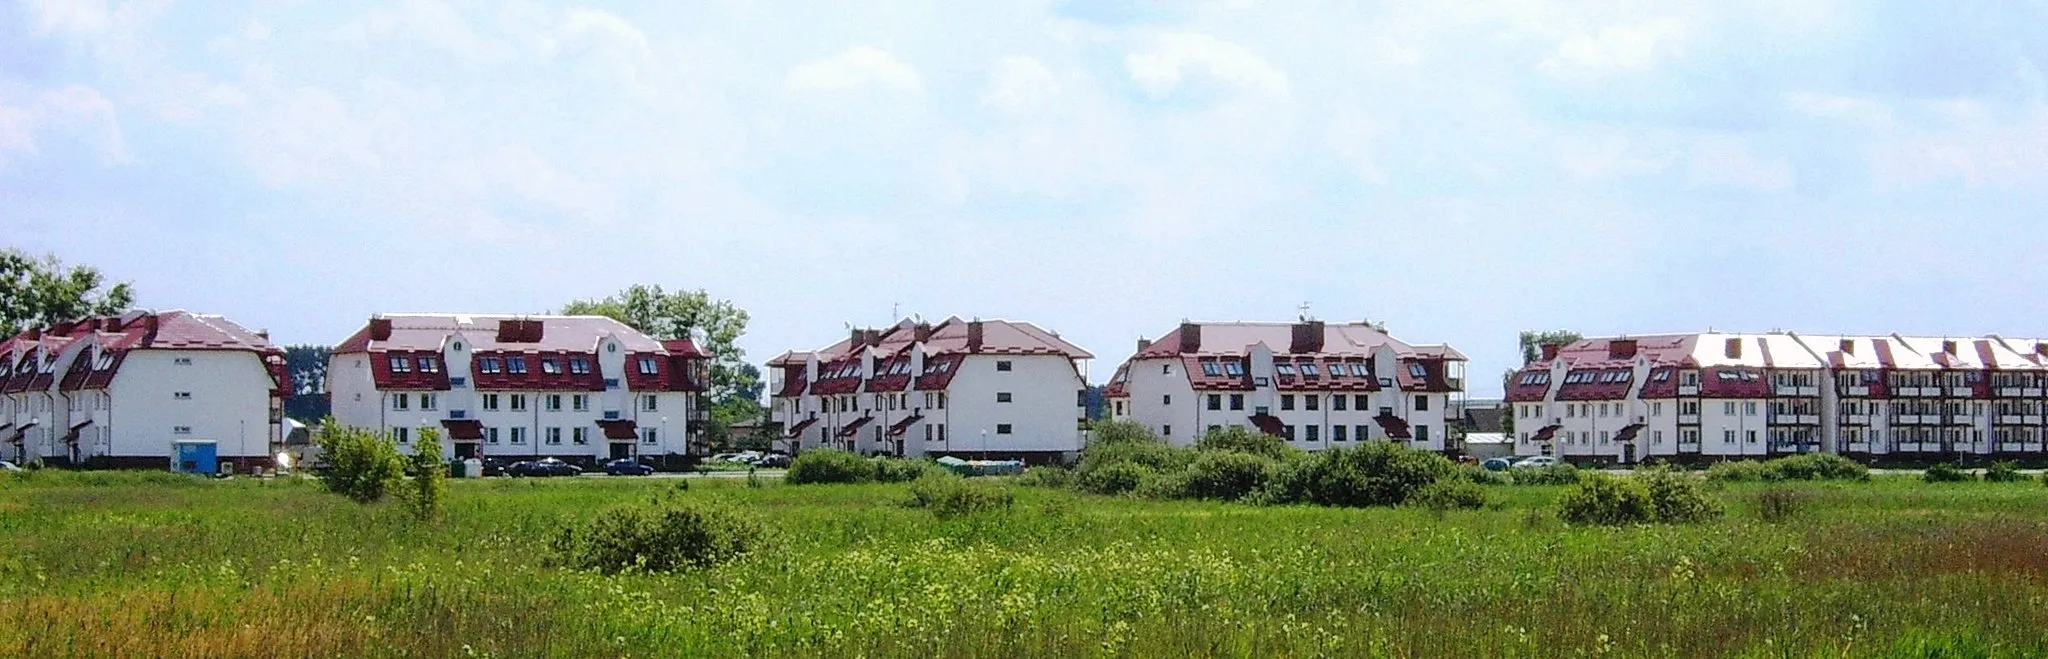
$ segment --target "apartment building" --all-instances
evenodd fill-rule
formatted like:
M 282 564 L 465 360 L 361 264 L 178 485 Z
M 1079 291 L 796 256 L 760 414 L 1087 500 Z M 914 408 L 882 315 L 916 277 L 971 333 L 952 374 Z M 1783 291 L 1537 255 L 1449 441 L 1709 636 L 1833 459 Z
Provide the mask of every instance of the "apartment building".
M 1293 323 L 1275 322 L 1183 323 L 1155 341 L 1140 340 L 1136 353 L 1116 371 L 1106 391 L 1112 418 L 1136 420 L 1176 445 L 1190 445 L 1207 432 L 1230 427 L 1245 427 L 1281 437 L 1300 449 L 1321 450 L 1366 441 L 1396 441 L 1430 451 L 1455 451 L 1459 448 L 1449 435 L 1454 398 L 1463 394 L 1465 356 L 1447 345 L 1410 345 L 1365 322 L 1334 324 L 1311 320 Z
M 1069 459 L 1081 449 L 1086 417 L 1086 362 L 1092 354 L 1031 323 L 1000 320 L 962 320 L 956 317 L 934 324 L 908 318 L 884 329 L 853 329 L 847 338 L 820 350 L 784 353 L 769 362 L 772 421 L 781 424 L 790 451 L 826 447 L 868 454 L 975 457 L 1043 462 Z
M 16 461 L 120 467 L 166 467 L 180 443 L 208 445 L 216 457 L 245 469 L 266 462 L 276 441 L 288 379 L 282 350 L 272 345 L 264 332 L 250 330 L 223 317 L 177 310 L 160 312 L 133 311 L 117 316 L 86 318 L 28 330 L 0 344 L 0 458 Z
M 424 427 L 441 429 L 444 454 L 458 457 L 557 458 L 586 465 L 615 457 L 670 458 L 692 454 L 707 411 L 699 396 L 704 392 L 708 358 L 691 339 L 660 341 L 607 317 L 432 314 L 386 314 L 372 317 L 364 327 L 332 350 L 326 376 L 336 422 L 389 433 L 408 452 Z
M 1674 460 L 1742 458 L 1821 452 L 1861 455 L 1927 456 L 2040 452 L 2047 344 L 1991 337 L 1968 340 L 1897 336 L 1810 336 L 1793 333 L 1745 334 L 1707 333 L 1585 339 L 1569 345 L 1544 347 L 1541 358 L 1510 377 L 1505 387 L 1515 421 L 1517 454 L 1550 454 L 1579 461 L 1630 463 L 1654 458 Z

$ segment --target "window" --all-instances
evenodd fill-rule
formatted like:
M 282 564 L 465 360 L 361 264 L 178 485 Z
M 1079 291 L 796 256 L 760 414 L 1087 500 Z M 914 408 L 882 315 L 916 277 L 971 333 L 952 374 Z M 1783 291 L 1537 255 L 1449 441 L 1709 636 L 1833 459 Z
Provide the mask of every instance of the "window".
M 1652 416 L 1662 416 L 1662 405 L 1661 401 L 1656 401 L 1651 403 L 1651 412 Z
M 1210 377 L 1220 377 L 1222 374 L 1222 367 L 1220 363 L 1213 361 L 1201 361 L 1201 368 L 1204 375 Z
M 1417 425 L 1415 428 L 1414 438 L 1416 442 L 1426 442 L 1430 441 L 1430 426 L 1424 425 Z
M 996 392 L 996 402 L 1001 403 L 1012 403 L 1013 397 L 1011 392 Z
M 1368 396 L 1363 394 L 1353 395 L 1353 408 L 1359 411 L 1365 411 L 1369 409 Z
M 526 432 L 527 428 L 523 427 L 511 427 L 510 432 L 511 443 L 514 445 L 522 445 L 526 443 Z
M 1206 397 L 1206 409 L 1213 411 L 1220 411 L 1222 408 L 1222 395 L 1218 394 L 1208 394 Z
M 1343 395 L 1333 395 L 1331 399 L 1332 403 L 1332 409 L 1335 411 L 1346 411 L 1348 399 Z
M 192 359 L 188 357 L 179 357 L 174 359 L 174 365 L 183 366 L 188 366 L 192 365 Z M 189 434 L 189 427 L 188 432 Z
M 643 395 L 641 410 L 648 412 L 654 412 L 658 411 L 659 403 L 658 395 Z
M 1305 427 L 1305 433 L 1304 437 L 1305 441 L 1312 442 L 1320 441 L 1320 426 L 1313 425 Z
M 526 359 L 522 356 L 514 356 L 507 358 L 507 372 L 511 374 L 525 374 L 528 372 Z
M 540 361 L 542 373 L 550 375 L 561 374 L 560 362 L 553 358 L 544 358 Z
M 586 374 L 590 373 L 590 365 L 588 359 L 581 357 L 574 357 L 569 360 L 569 370 L 571 374 Z
M 1282 429 L 1282 436 L 1287 441 L 1295 441 L 1296 437 L 1296 427 L 1292 425 L 1284 425 Z
M 1664 441 L 1662 430 L 1652 431 L 1652 445 L 1662 445 Z
M 1610 416 L 1610 407 L 1609 403 L 1602 402 L 1599 407 L 1599 416 L 1604 418 Z
M 589 408 L 589 398 L 587 394 L 575 394 L 571 396 L 572 409 L 575 411 L 587 411 Z
M 1231 394 L 1229 398 L 1230 402 L 1229 409 L 1235 411 L 1241 411 L 1245 409 L 1245 398 L 1243 394 Z
M 527 407 L 527 397 L 523 394 L 512 394 L 510 397 L 510 409 L 513 411 L 524 411 Z
M 481 357 L 477 359 L 477 367 L 479 372 L 485 374 L 493 374 L 500 373 L 502 369 L 500 359 L 495 357 Z
M 1599 431 L 1599 444 L 1605 445 L 1610 443 L 1610 431 Z
M 659 428 L 650 427 L 641 429 L 641 438 L 643 444 L 653 445 L 659 443 Z M 877 430 L 881 430 L 878 426 Z
M 1161 371 L 1163 375 L 1173 375 L 1172 366 L 1169 362 L 1165 364 L 1162 364 L 1162 371 Z
M 1331 427 L 1331 440 L 1335 442 L 1342 442 L 1347 441 L 1346 431 L 1347 427 L 1340 425 L 1336 425 Z
M 1232 377 L 1240 377 L 1244 375 L 1244 366 L 1242 362 L 1236 361 L 1224 362 L 1223 367 L 1226 374 Z
M 1303 396 L 1304 409 L 1311 411 L 1318 410 L 1320 405 L 1320 395 L 1311 394 Z
M 1724 442 L 1732 444 L 1736 441 L 1736 431 L 1732 430 L 1724 430 Z
M 1753 430 L 1749 430 L 1746 434 L 1746 443 L 1753 444 L 1757 443 L 1757 431 Z
M 1576 416 L 1577 406 L 1572 404 L 1565 404 L 1564 408 L 1566 412 L 1565 417 L 1568 418 L 1575 418 Z
M 485 431 L 485 443 L 492 445 L 500 444 L 500 428 L 496 427 L 488 427 L 484 429 Z
M 1736 415 L 1737 405 L 1734 401 L 1726 401 L 1724 404 L 1724 410 L 1723 414 L 1729 416 Z
M 1422 395 L 1415 398 L 1415 411 L 1428 411 L 1430 397 L 1426 395 Z
M 1013 362 L 1009 360 L 999 360 L 995 362 L 996 370 L 1000 372 L 1009 372 L 1013 370 Z
M 1290 411 L 1295 409 L 1295 396 L 1291 394 L 1283 394 L 1280 398 L 1281 410 L 1286 411 Z
M 1756 416 L 1758 412 L 1758 407 L 1756 402 L 1744 402 L 1744 416 Z
M 572 429 L 571 435 L 573 443 L 577 445 L 586 445 L 588 442 L 588 428 L 584 427 L 578 427 Z
M 483 397 L 483 409 L 487 411 L 495 411 L 500 409 L 500 394 L 485 394 Z
M 657 360 L 651 356 L 643 356 L 637 359 L 639 372 L 643 375 L 655 375 L 658 371 L 658 367 Z
M 406 373 L 411 371 L 411 362 L 406 357 L 395 355 L 388 358 L 389 368 L 392 373 Z
M 1008 435 L 1012 434 L 1013 430 L 1012 424 L 998 424 L 996 428 L 996 434 L 1001 435 Z M 1170 434 L 1170 427 L 1168 427 L 1169 432 L 1165 434 Z
M 1161 430 L 1161 437 L 1171 437 L 1172 433 L 1172 425 L 1162 425 Z
M 1409 364 L 1409 371 L 1412 377 L 1419 378 L 1427 378 L 1427 368 L 1424 364 L 1418 363 Z
M 544 397 L 544 410 L 551 412 L 559 412 L 562 408 L 562 395 L 558 394 L 549 394 Z
M 1366 441 L 1369 437 L 1369 426 L 1365 425 L 1355 425 L 1352 438 L 1356 441 Z
M 1318 377 L 1319 375 L 1318 367 L 1312 363 L 1304 363 L 1299 366 L 1299 368 L 1302 374 L 1307 377 Z
M 440 372 L 440 364 L 438 358 L 433 356 L 420 356 L 418 360 L 419 371 L 425 373 L 436 373 Z
M 174 400 L 192 400 L 192 393 L 182 391 L 180 392 L 174 392 L 173 396 Z M 77 400 L 73 400 L 74 404 L 78 402 Z
M 400 428 L 392 428 L 391 433 L 393 438 L 397 444 L 409 444 L 410 438 L 410 428 L 398 427 Z
M 1287 377 L 1295 376 L 1297 372 L 1295 366 L 1290 363 L 1276 363 L 1275 370 L 1279 375 Z
M 390 396 L 391 409 L 395 411 L 401 411 L 409 409 L 409 402 L 410 398 L 409 394 L 401 393 L 395 393 Z
M 1172 399 L 1170 394 L 1166 394 L 1162 396 L 1162 404 L 1170 406 L 1172 403 Z
M 438 402 L 437 395 L 433 393 L 422 393 L 420 396 L 420 410 L 433 411 L 438 410 Z
M 173 426 L 172 431 L 173 435 L 188 435 L 192 434 L 192 428 L 189 426 Z

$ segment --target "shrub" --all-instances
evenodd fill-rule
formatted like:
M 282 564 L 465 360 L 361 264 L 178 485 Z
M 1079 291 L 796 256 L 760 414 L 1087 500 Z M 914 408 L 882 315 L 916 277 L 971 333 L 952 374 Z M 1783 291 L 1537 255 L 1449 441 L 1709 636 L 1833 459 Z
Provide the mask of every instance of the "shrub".
M 1275 460 L 1284 460 L 1292 450 L 1281 438 L 1238 426 L 1233 426 L 1206 433 L 1193 447 L 1199 452 L 1235 452 L 1262 456 Z
M 1096 422 L 1090 425 L 1091 436 L 1089 447 L 1126 443 L 1161 444 L 1161 439 L 1146 426 L 1133 420 L 1112 421 L 1105 420 Z
M 1083 450 L 1077 469 L 1082 474 L 1112 464 L 1137 464 L 1159 472 L 1173 472 L 1179 470 L 1194 460 L 1195 452 L 1187 449 L 1177 448 L 1156 440 L 1144 441 L 1122 441 L 1105 444 L 1099 443 L 1091 444 Z
M 1961 469 L 1959 465 L 1952 463 L 1937 463 L 1926 469 L 1923 473 L 1923 480 L 1929 483 L 1970 481 L 1974 479 L 1970 473 Z
M 1017 484 L 1028 487 L 1058 488 L 1063 489 L 1073 486 L 1074 472 L 1064 467 L 1053 465 L 1046 465 L 1028 468 L 1024 474 L 1014 479 Z
M 898 458 L 879 457 L 869 459 L 874 476 L 875 481 L 888 483 L 893 482 L 908 482 L 917 480 L 929 473 L 939 471 L 934 464 L 921 460 Z
M 1506 472 L 1514 485 L 1570 485 L 1579 482 L 1582 473 L 1574 466 L 1563 462 L 1549 467 L 1531 468 L 1513 468 Z
M 688 568 L 707 568 L 728 562 L 762 546 L 764 535 L 758 522 L 734 510 L 700 503 L 671 501 L 649 505 L 636 505 L 610 509 L 580 528 L 573 526 L 565 527 L 551 544 L 561 565 L 609 574 L 627 571 L 665 572 Z
M 853 453 L 832 449 L 816 449 L 803 452 L 793 461 L 785 474 L 785 482 L 792 485 L 835 483 L 859 483 L 873 480 L 875 469 L 867 460 Z
M 1455 466 L 1443 456 L 1384 442 L 1371 442 L 1352 448 L 1343 448 L 1313 453 L 1288 463 L 1280 469 L 1273 480 L 1269 497 L 1274 503 L 1309 503 L 1332 506 L 1389 506 L 1401 504 L 1417 490 L 1455 473 Z
M 1714 519 L 1722 513 L 1717 501 L 1708 496 L 1702 487 L 1700 481 L 1684 473 L 1667 469 L 1652 469 L 1643 473 L 1640 478 L 1649 493 L 1653 519 L 1666 523 L 1697 523 Z
M 443 508 L 447 490 L 448 471 L 442 457 L 440 434 L 436 429 L 422 428 L 415 444 L 415 452 L 410 458 L 407 471 L 411 478 L 406 490 L 405 505 L 416 520 L 428 520 L 438 515 Z
M 1558 500 L 1559 516 L 1568 523 L 1579 524 L 1622 525 L 1653 521 L 1655 513 L 1648 488 L 1641 481 L 1621 478 L 1602 473 L 1591 473 L 1581 478 L 1577 484 L 1563 494 Z
M 1781 523 L 1798 515 L 1806 501 L 1806 495 L 1788 488 L 1771 487 L 1758 492 L 1754 498 L 1754 504 L 1759 518 L 1770 523 Z
M 1983 480 L 1987 482 L 2017 482 L 2026 480 L 2026 476 L 2019 471 L 2016 464 L 2010 461 L 1995 461 L 1987 469 L 1983 476 Z
M 1148 473 L 1130 493 L 1135 497 L 1157 500 L 1166 500 L 1191 498 L 1187 487 L 1188 471 L 1170 473 Z
M 1707 471 L 1707 478 L 1712 481 L 1723 482 L 1756 482 L 1765 480 L 1768 471 L 1763 463 L 1753 460 L 1722 461 L 1711 465 Z
M 1156 471 L 1143 465 L 1134 463 L 1114 463 L 1078 473 L 1074 480 L 1074 486 L 1081 491 L 1106 495 L 1118 495 L 1133 492 L 1147 480 L 1156 476 Z
M 1512 483 L 1512 476 L 1506 472 L 1489 470 L 1473 465 L 1464 465 L 1459 468 L 1459 476 L 1477 485 L 1506 485 Z
M 361 503 L 369 503 L 381 500 L 401 481 L 406 465 L 394 442 L 383 434 L 359 428 L 341 426 L 328 419 L 319 441 L 323 455 L 330 466 L 321 479 L 322 484 L 330 491 Z
M 1240 500 L 1270 483 L 1277 466 L 1272 460 L 1255 454 L 1236 452 L 1211 452 L 1200 455 L 1180 476 L 1178 485 L 1184 497 L 1233 501 Z
M 1482 487 L 1466 478 L 1446 478 L 1421 488 L 1411 495 L 1404 505 L 1414 506 L 1436 511 L 1446 511 L 1456 509 L 1480 509 L 1488 504 L 1488 495 Z
M 930 475 L 914 482 L 910 487 L 910 497 L 905 506 L 928 509 L 942 519 L 980 512 L 1010 509 L 1014 502 L 1014 494 L 1009 488 L 985 482 L 972 481 L 953 475 Z
M 1867 480 L 1869 475 L 1867 467 L 1848 458 L 1835 454 L 1816 453 L 1779 458 L 1764 463 L 1764 480 Z

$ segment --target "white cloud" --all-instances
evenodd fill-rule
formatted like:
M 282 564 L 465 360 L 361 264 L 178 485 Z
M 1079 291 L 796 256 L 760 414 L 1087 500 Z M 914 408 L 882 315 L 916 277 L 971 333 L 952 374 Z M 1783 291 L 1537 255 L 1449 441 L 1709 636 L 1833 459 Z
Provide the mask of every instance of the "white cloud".
M 1159 35 L 1147 51 L 1128 54 L 1124 63 L 1132 80 L 1154 98 L 1168 96 L 1193 74 L 1200 73 L 1243 90 L 1283 96 L 1289 92 L 1289 80 L 1285 73 L 1244 47 L 1206 34 L 1186 33 Z
M 987 88 L 982 97 L 982 103 L 1009 113 L 1023 114 L 1043 107 L 1061 94 L 1062 85 L 1056 76 L 1043 64 L 1036 59 L 1025 56 L 1011 56 L 998 61 L 993 68 Z
M 42 32 L 95 32 L 108 27 L 109 19 L 105 0 L 31 0 L 30 4 L 36 17 L 38 29 Z
M 1710 136 L 1696 139 L 1690 149 L 1690 183 L 1703 187 L 1719 187 L 1762 192 L 1788 190 L 1796 183 L 1795 173 L 1790 163 L 1782 158 L 1761 154 L 1748 140 L 1730 136 Z
M 34 101 L 17 107 L 8 105 L 4 97 L 0 97 L 0 164 L 4 164 L 8 152 L 32 155 L 39 153 L 36 142 L 36 133 L 56 130 L 94 144 L 103 162 L 114 164 L 128 164 L 136 160 L 129 151 L 113 105 L 95 89 L 80 84 L 39 92 Z
M 1555 78 L 1572 81 L 1596 80 L 1614 74 L 1641 72 L 1655 68 L 1661 60 L 1677 57 L 1684 54 L 1688 32 L 1684 23 L 1670 19 L 1659 19 L 1638 24 L 1609 26 L 1594 34 L 1574 36 L 1566 40 L 1538 64 L 1538 69 Z
M 787 76 L 788 84 L 792 89 L 816 91 L 837 91 L 872 85 L 917 91 L 922 84 L 916 71 L 887 52 L 870 46 L 857 46 L 832 57 L 808 61 L 793 68 Z
M 338 38 L 370 47 L 376 42 L 403 36 L 415 39 L 435 48 L 466 59 L 477 60 L 498 60 L 510 55 L 510 48 L 501 42 L 478 35 L 456 8 L 441 0 L 407 0 L 397 7 L 372 11 L 359 20 L 344 25 L 334 33 Z M 269 31 L 265 27 L 262 32 L 266 37 Z
M 1873 99 L 1805 92 L 1796 92 L 1786 96 L 1786 105 L 1796 112 L 1812 117 L 1842 122 L 1865 128 L 1884 129 L 1892 127 L 1896 121 L 1892 111 L 1886 104 Z

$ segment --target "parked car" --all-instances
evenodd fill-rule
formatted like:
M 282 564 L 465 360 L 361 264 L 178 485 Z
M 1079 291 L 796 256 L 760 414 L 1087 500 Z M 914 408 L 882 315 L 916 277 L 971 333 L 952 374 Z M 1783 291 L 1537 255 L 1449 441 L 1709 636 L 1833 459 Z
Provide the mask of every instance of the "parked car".
M 0 472 L 23 472 L 22 468 L 13 463 L 8 461 L 0 460 Z
M 1541 468 L 1554 466 L 1561 463 L 1557 458 L 1550 456 L 1533 456 L 1516 461 L 1512 466 L 1514 468 Z
M 1514 458 L 1496 457 L 1482 461 L 1481 466 L 1485 469 L 1491 471 L 1503 471 L 1512 467 L 1516 461 Z
M 653 467 L 629 458 L 622 458 L 609 461 L 604 464 L 603 469 L 606 474 L 614 476 L 647 476 L 656 472 Z
M 481 476 L 487 477 L 508 475 L 505 470 L 507 466 L 506 461 L 496 458 L 480 458 L 481 466 Z
M 762 457 L 756 464 L 761 467 L 780 468 L 787 468 L 791 463 L 792 459 L 788 454 L 774 453 Z
M 544 458 L 539 460 L 515 462 L 505 468 L 505 474 L 516 477 L 528 476 L 539 477 L 566 476 L 576 476 L 582 474 L 582 469 L 576 466 L 555 458 Z

